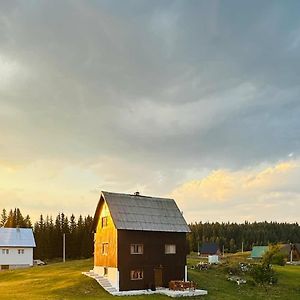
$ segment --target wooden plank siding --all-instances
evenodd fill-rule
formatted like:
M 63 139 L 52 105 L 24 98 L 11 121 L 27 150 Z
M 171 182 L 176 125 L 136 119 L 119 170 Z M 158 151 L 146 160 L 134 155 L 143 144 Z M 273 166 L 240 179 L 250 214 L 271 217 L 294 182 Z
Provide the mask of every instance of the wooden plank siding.
M 99 214 L 98 222 L 95 235 L 94 246 L 94 265 L 97 266 L 113 267 L 117 267 L 117 230 L 114 224 L 107 204 L 103 201 L 100 207 Z M 108 243 L 108 251 L 107 255 L 102 255 L 102 243 Z M 107 216 L 107 226 L 102 227 L 102 218 Z
M 168 287 L 169 281 L 174 280 L 183 280 L 185 276 L 186 254 L 186 233 L 166 232 L 136 231 L 128 230 L 118 230 L 118 260 L 119 278 L 120 290 L 131 290 L 148 288 L 155 283 L 155 269 L 162 269 L 162 285 Z M 143 254 L 130 254 L 130 244 L 143 244 Z M 143 280 L 131 280 L 130 275 L 131 270 L 143 270 Z M 176 244 L 176 254 L 165 254 L 165 244 Z

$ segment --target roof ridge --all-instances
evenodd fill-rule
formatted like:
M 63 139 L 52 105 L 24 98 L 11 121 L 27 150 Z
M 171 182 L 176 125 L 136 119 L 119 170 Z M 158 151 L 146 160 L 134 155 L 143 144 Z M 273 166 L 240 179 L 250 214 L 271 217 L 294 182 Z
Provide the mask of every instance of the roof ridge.
M 139 197 L 142 198 L 150 198 L 154 200 L 158 199 L 161 200 L 171 200 L 176 201 L 172 198 L 168 198 L 159 196 L 153 196 L 143 195 L 139 194 L 139 195 L 123 193 L 113 192 L 105 191 L 101 191 L 101 193 L 105 193 L 117 195 L 128 196 L 139 198 Z

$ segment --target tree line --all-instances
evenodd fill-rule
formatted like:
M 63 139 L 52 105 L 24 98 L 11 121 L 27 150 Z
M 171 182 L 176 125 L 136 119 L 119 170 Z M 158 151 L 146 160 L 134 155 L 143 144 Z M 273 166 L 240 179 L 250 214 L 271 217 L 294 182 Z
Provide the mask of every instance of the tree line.
M 51 216 L 46 216 L 40 215 L 39 220 L 32 224 L 29 216 L 23 217 L 20 209 L 17 208 L 13 210 L 10 210 L 8 214 L 4 208 L 0 217 L 0 226 L 8 227 L 33 228 L 35 238 L 36 246 L 34 250 L 34 257 L 40 259 L 52 259 L 62 257 L 63 238 L 63 234 L 65 234 L 66 248 L 66 259 L 87 258 L 93 256 L 93 236 L 92 229 L 93 217 L 89 216 L 83 217 L 80 215 L 77 220 L 73 213 L 69 218 L 64 213 L 60 213 L 54 218 Z
M 62 257 L 62 237 L 64 233 L 66 237 L 66 258 L 72 259 L 79 258 L 87 258 L 93 256 L 93 235 L 92 231 L 93 217 L 89 216 L 85 217 L 80 216 L 76 219 L 73 214 L 69 217 L 62 213 L 58 214 L 55 218 L 41 215 L 39 220 L 32 224 L 29 214 L 24 218 L 19 208 L 15 208 L 7 213 L 4 208 L 0 217 L 0 226 L 33 228 L 36 244 L 34 258 L 47 259 Z M 204 243 L 217 243 L 222 251 L 223 247 L 226 252 L 236 252 L 241 250 L 243 244 L 243 251 L 251 250 L 253 245 L 266 245 L 274 243 L 300 243 L 300 227 L 298 223 L 257 222 L 245 222 L 241 224 L 233 223 L 217 223 L 219 222 L 208 223 L 196 222 L 189 225 L 191 232 L 188 234 L 187 239 L 190 251 L 197 252 L 199 247 Z
M 300 243 L 300 227 L 298 223 L 259 222 L 245 222 L 241 224 L 233 223 L 217 223 L 219 222 L 208 223 L 196 222 L 189 225 L 191 231 L 188 235 L 188 243 L 191 251 L 197 252 L 199 247 L 204 243 L 217 243 L 222 251 L 223 247 L 226 252 L 235 252 L 243 250 L 248 251 L 252 249 L 253 245 L 265 245 L 279 243 Z

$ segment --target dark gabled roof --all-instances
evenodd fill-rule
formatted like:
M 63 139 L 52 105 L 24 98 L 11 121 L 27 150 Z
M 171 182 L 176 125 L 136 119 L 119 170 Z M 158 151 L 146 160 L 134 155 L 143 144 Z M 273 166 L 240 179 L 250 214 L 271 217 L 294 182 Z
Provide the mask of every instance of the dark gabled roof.
M 137 195 L 114 193 L 102 191 L 95 215 L 94 220 L 94 231 L 98 222 L 99 215 L 99 211 L 103 202 L 107 203 L 109 210 L 115 226 L 118 229 L 130 230 L 147 231 L 174 232 L 190 232 L 190 229 L 173 199 L 153 197 Z
M 279 252 L 284 255 L 289 255 L 291 250 L 291 245 L 289 244 L 280 244 L 279 247 L 280 247 Z
M 219 248 L 218 244 L 214 243 L 205 243 L 201 246 L 200 253 L 207 254 L 216 254 L 218 252 Z

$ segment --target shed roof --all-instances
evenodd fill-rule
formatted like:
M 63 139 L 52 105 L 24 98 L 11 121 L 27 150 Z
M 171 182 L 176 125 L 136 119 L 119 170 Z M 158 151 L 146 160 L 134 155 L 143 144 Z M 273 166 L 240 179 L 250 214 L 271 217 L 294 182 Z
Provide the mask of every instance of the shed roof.
M 268 246 L 253 246 L 251 253 L 251 258 L 261 258 L 264 254 L 266 252 L 270 249 L 269 248 Z
M 32 230 L 31 228 L 0 228 L 0 247 L 36 247 L 35 241 Z
M 218 244 L 216 243 L 204 243 L 201 247 L 200 253 L 201 252 L 203 254 L 216 254 L 218 252 L 219 248 Z
M 172 232 L 190 232 L 190 229 L 173 199 L 153 197 L 137 195 L 125 194 L 102 191 L 101 195 L 95 215 L 94 222 L 94 230 L 96 225 L 98 222 L 99 214 L 99 210 L 104 200 L 107 204 L 112 218 L 116 228 L 119 229 L 130 230 L 149 231 Z

